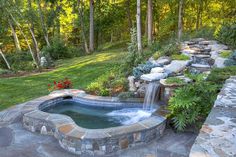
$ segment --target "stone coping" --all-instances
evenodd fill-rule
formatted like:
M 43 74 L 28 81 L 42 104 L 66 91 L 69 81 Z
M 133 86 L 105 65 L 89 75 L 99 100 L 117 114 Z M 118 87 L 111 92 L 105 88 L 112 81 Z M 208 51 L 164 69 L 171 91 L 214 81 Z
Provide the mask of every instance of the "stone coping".
M 232 157 L 236 156 L 236 76 L 232 76 L 226 80 L 224 85 L 217 97 L 217 98 L 211 111 L 203 125 L 197 138 L 196 139 L 194 144 L 191 149 L 190 153 L 190 157 Z
M 54 114 L 41 111 L 45 108 L 55 105 L 56 103 L 64 100 L 65 99 L 73 98 L 73 100 L 78 101 L 92 102 L 92 103 L 96 102 L 96 98 L 99 98 L 99 102 L 92 105 L 97 106 L 103 106 L 107 107 L 109 103 L 119 107 L 125 107 L 125 104 L 128 103 L 128 107 L 133 105 L 131 104 L 141 104 L 136 102 L 140 102 L 139 100 L 135 102 L 128 102 L 121 101 L 117 99 L 92 96 L 84 93 L 84 91 L 71 89 L 73 90 L 66 90 L 58 91 L 54 92 L 47 96 L 41 97 L 26 103 L 27 110 L 28 112 L 24 114 L 23 119 L 23 126 L 27 129 L 33 132 L 37 132 L 42 134 L 54 136 L 59 142 L 62 148 L 66 149 L 66 150 L 79 155 L 84 155 L 88 154 L 97 155 L 103 155 L 108 154 L 131 147 L 149 142 L 156 138 L 160 138 L 165 128 L 166 123 L 166 118 L 159 115 L 155 113 L 150 117 L 146 119 L 133 124 L 115 127 L 100 129 L 89 129 L 78 126 L 70 117 L 65 115 L 59 114 Z

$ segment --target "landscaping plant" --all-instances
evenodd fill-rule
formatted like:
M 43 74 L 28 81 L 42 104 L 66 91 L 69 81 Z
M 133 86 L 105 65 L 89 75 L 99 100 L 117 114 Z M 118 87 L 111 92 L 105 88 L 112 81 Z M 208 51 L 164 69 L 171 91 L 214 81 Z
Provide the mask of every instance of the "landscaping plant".
M 54 81 L 53 84 L 54 85 L 48 84 L 48 89 L 50 92 L 54 90 L 69 89 L 73 88 L 72 87 L 72 83 L 68 78 L 64 78 L 66 79 L 56 82 L 58 81 Z

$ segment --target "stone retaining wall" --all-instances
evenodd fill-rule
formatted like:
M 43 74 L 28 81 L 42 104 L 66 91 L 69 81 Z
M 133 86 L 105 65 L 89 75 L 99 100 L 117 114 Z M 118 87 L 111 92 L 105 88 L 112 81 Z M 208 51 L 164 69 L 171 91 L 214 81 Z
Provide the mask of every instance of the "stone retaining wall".
M 34 110 L 23 115 L 23 126 L 30 131 L 53 136 L 58 140 L 62 148 L 66 150 L 79 155 L 88 156 L 95 156 L 108 154 L 112 153 L 139 145 L 147 144 L 149 142 L 153 140 L 161 137 L 165 128 L 166 123 L 166 119 L 155 112 L 151 117 L 134 124 L 130 125 L 109 128 L 103 129 L 89 129 L 83 128 L 79 126 L 69 117 L 65 115 L 47 113 L 40 110 L 54 105 L 59 101 L 63 100 L 63 97 L 73 97 L 77 99 L 79 94 L 80 93 L 72 94 L 72 91 L 69 95 L 67 92 L 60 91 L 56 97 L 49 96 L 44 98 L 40 103 L 34 104 L 30 104 L 33 106 Z M 119 104 L 118 102 L 114 102 L 114 104 Z M 102 102 L 100 99 L 100 105 Z M 110 100 L 106 100 L 107 102 Z
M 200 131 L 200 132 L 193 145 L 190 152 L 190 157 L 236 157 L 236 76 L 232 76 L 226 81 L 224 86 L 218 96 L 212 109 Z

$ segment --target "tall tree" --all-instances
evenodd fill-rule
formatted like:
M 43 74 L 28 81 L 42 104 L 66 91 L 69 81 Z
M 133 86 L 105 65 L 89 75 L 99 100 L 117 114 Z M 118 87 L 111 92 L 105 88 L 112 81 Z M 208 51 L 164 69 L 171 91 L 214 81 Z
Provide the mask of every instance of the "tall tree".
M 89 34 L 90 32 L 89 41 L 89 48 L 92 53 L 94 50 L 94 0 L 90 0 L 90 25 Z
M 49 39 L 47 26 L 46 26 L 43 13 L 42 11 L 41 2 L 40 0 L 37 0 L 38 10 L 40 17 L 40 23 L 42 30 L 44 38 L 46 42 L 47 46 L 51 46 L 50 45 Z
M 11 69 L 10 65 L 2 51 L 0 47 L 0 53 L 7 66 L 9 70 Z M 1 47 L 1 42 L 0 45 Z
M 130 5 L 131 5 L 130 0 L 126 0 L 125 5 L 126 3 L 126 9 L 128 22 L 129 30 L 128 29 L 129 33 L 132 27 L 132 20 L 131 16 Z
M 83 15 L 80 3 L 80 0 L 76 1 L 79 3 L 77 3 L 78 5 L 78 11 L 80 20 L 81 30 L 82 36 L 84 43 L 85 50 L 87 54 L 91 53 L 89 51 L 87 42 L 85 34 L 85 29 L 84 24 Z
M 181 38 L 183 29 L 183 6 L 184 0 L 180 0 L 179 2 L 179 6 L 178 21 L 178 39 L 180 42 Z
M 10 28 L 11 28 L 14 41 L 16 49 L 18 52 L 21 51 L 21 48 L 17 34 L 13 25 L 11 19 L 8 19 L 8 21 Z
M 152 33 L 153 29 L 153 9 L 152 0 L 148 0 L 148 45 L 151 45 L 152 44 L 153 36 L 152 37 L 153 33 L 152 35 L 153 31 Z
M 138 50 L 141 54 L 142 50 L 142 42 L 141 37 L 142 39 L 141 34 L 141 0 L 137 0 L 137 13 L 136 17 L 137 23 L 137 40 Z

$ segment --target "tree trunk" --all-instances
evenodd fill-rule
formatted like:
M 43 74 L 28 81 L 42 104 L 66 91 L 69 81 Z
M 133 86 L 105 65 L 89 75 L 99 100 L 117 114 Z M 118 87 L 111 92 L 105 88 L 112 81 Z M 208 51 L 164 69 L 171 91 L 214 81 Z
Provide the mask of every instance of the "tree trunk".
M 35 63 L 37 67 L 38 69 L 39 67 L 36 57 L 35 59 L 35 57 L 31 47 L 29 41 L 27 37 L 24 33 L 20 26 L 20 25 L 9 11 L 7 10 L 9 14 L 12 19 L 16 24 L 20 31 L 26 42 L 28 47 L 33 60 Z
M 8 21 L 10 28 L 11 28 L 14 41 L 15 45 L 17 51 L 21 51 L 21 48 L 18 37 L 15 31 L 15 29 L 10 19 L 8 19 Z
M 10 65 L 6 58 L 1 49 L 0 48 L 0 53 L 6 64 L 9 70 L 11 69 Z
M 130 0 L 126 0 L 126 4 L 127 16 L 129 29 L 129 33 L 130 33 L 132 26 L 131 12 L 130 9 Z
M 45 41 L 46 41 L 47 46 L 50 46 L 50 44 L 49 40 L 47 27 L 44 21 L 44 16 L 42 12 L 41 3 L 41 1 L 39 0 L 37 0 L 38 9 L 40 17 L 40 22 L 42 29 Z
M 148 0 L 148 44 L 149 46 L 152 45 L 153 36 L 152 32 L 153 34 L 152 30 L 153 32 L 153 11 L 152 0 Z
M 178 23 L 178 39 L 180 42 L 181 38 L 183 29 L 183 6 L 184 0 L 180 0 L 179 3 L 179 8 Z
M 138 50 L 141 54 L 142 50 L 142 46 L 141 33 L 141 11 L 140 4 L 141 6 L 140 1 L 142 0 L 137 0 L 137 13 L 136 17 L 137 21 L 137 40 Z
M 84 41 L 84 45 L 86 53 L 89 54 L 90 53 L 88 48 L 87 39 L 86 41 L 85 31 L 83 17 L 82 11 L 80 7 L 80 0 L 78 0 L 78 11 L 80 19 L 81 29 L 82 37 Z
M 40 51 L 39 48 L 38 43 L 35 36 L 34 25 L 33 21 L 31 19 L 33 17 L 31 17 L 29 23 L 27 22 L 29 30 L 31 34 L 32 39 L 35 50 L 35 56 L 37 60 L 36 60 L 39 66 L 40 61 L 40 57 L 39 55 Z M 28 6 L 31 11 L 32 9 L 32 7 L 31 0 L 28 0 Z
M 89 48 L 92 53 L 94 50 L 94 1 L 92 0 L 90 0 L 90 32 L 89 30 L 90 33 Z

